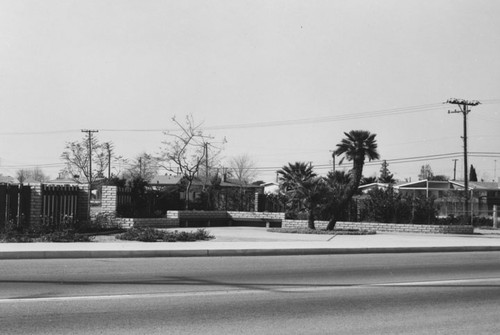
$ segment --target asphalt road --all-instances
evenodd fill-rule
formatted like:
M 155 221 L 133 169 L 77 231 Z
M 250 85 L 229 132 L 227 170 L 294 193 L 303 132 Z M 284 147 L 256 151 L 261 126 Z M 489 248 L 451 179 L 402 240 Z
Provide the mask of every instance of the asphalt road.
M 0 260 L 0 334 L 371 334 L 496 334 L 500 328 L 498 309 L 500 305 L 500 253 L 495 252 L 477 253 L 339 255 L 311 256 L 191 258 L 29 260 Z

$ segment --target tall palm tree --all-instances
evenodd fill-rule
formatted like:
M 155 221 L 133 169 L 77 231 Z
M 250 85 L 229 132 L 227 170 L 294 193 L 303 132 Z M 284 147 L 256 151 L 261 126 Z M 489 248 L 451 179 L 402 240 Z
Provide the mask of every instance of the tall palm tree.
M 376 135 L 364 130 L 351 130 L 350 132 L 344 133 L 346 137 L 342 139 L 334 153 L 336 156 L 344 155 L 347 160 L 353 162 L 353 167 L 350 173 L 351 177 L 348 184 L 343 193 L 339 198 L 338 205 L 335 210 L 327 228 L 329 229 L 333 229 L 337 220 L 339 215 L 346 206 L 354 194 L 357 192 L 362 176 L 363 169 L 366 157 L 369 160 L 379 159 L 379 154 L 377 150 L 378 145 L 375 139 Z

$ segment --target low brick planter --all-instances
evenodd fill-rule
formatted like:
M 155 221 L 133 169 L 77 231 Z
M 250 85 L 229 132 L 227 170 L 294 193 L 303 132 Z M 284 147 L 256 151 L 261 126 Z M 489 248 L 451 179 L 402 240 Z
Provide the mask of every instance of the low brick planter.
M 336 223 L 335 229 L 347 229 L 372 230 L 378 232 L 392 232 L 415 233 L 446 234 L 473 234 L 473 226 L 469 225 L 429 225 L 407 224 L 385 223 L 353 222 L 344 222 L 340 221 Z M 285 228 L 307 228 L 307 220 L 284 220 L 282 227 Z M 328 221 L 315 221 L 315 227 L 318 229 L 325 229 L 328 224 Z
M 178 220 L 173 220 L 166 218 L 116 218 L 112 220 L 122 228 L 142 227 L 163 228 L 172 228 L 179 227 Z
M 139 227 L 169 228 L 184 227 L 198 227 L 221 226 L 241 225 L 258 226 L 264 226 L 271 225 L 281 227 L 282 219 L 284 221 L 285 213 L 255 212 L 219 211 L 168 211 L 164 218 L 117 218 L 113 219 L 114 223 L 118 223 L 122 228 Z

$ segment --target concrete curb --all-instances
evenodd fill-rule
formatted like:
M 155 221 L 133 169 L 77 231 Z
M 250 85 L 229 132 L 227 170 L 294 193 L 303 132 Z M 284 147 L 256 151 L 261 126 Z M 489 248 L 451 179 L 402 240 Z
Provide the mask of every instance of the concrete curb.
M 189 250 L 69 250 L 47 251 L 4 251 L 0 252 L 0 260 L 19 259 L 66 259 L 89 258 L 136 258 L 159 257 L 223 257 L 246 256 L 286 256 L 309 255 L 325 255 L 366 254 L 405 253 L 460 252 L 483 252 L 500 251 L 500 246 L 450 246 L 446 247 L 398 247 L 376 248 L 317 248 L 287 249 L 283 248 L 279 249 L 211 249 Z

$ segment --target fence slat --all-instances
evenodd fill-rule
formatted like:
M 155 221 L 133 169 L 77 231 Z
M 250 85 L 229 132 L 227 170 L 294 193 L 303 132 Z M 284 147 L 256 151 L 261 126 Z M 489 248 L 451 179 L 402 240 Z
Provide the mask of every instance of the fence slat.
M 76 222 L 76 217 L 78 201 L 78 194 L 79 190 L 78 186 L 73 186 L 67 185 L 61 186 L 57 185 L 42 185 L 42 215 L 45 223 L 55 227 L 66 228 Z

